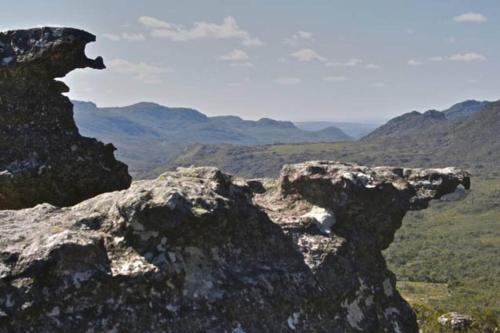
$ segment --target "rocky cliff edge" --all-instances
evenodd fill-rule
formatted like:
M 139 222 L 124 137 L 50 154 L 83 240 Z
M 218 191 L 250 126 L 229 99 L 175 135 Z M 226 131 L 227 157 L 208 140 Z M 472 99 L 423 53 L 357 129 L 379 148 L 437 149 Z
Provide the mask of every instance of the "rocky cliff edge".
M 0 211 L 0 332 L 44 332 L 63 331 L 86 332 L 233 332 L 418 332 L 414 313 L 395 288 L 395 276 L 387 269 L 381 250 L 389 245 L 407 210 L 426 208 L 430 200 L 454 191 L 461 184 L 468 189 L 470 182 L 468 173 L 453 168 L 437 169 L 370 168 L 351 164 L 317 161 L 285 166 L 278 181 L 249 181 L 233 177 L 213 168 L 188 168 L 166 173 L 157 179 L 135 182 L 129 189 L 100 195 L 72 207 L 60 208 L 45 204 L 29 209 Z

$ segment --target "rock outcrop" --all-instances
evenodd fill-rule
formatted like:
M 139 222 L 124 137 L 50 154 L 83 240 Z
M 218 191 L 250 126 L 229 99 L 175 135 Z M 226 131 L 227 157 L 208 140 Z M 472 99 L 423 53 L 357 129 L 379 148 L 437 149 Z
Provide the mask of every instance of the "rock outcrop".
M 249 333 L 256 332 L 418 332 L 415 315 L 396 290 L 394 274 L 387 270 L 381 250 L 389 245 L 407 210 L 425 208 L 430 200 L 454 191 L 459 184 L 470 187 L 468 173 L 453 168 L 424 170 L 382 167 L 374 168 L 331 162 L 309 162 L 284 167 L 279 181 L 262 183 L 234 178 L 213 168 L 189 168 L 165 173 L 157 179 L 136 182 L 127 190 L 103 194 L 72 207 L 58 208 L 45 204 L 29 209 L 0 211 L 0 332 L 7 332 L 215 332 Z
M 46 202 L 60 206 L 71 205 L 104 192 L 127 188 L 131 181 L 126 165 L 116 161 L 113 155 L 114 147 L 110 144 L 104 145 L 96 140 L 80 136 L 73 118 L 72 105 L 68 98 L 60 94 L 69 90 L 63 82 L 56 80 L 74 69 L 88 67 L 96 69 L 105 69 L 101 56 L 93 60 L 86 57 L 84 51 L 86 44 L 95 40 L 95 36 L 80 30 L 65 28 L 38 28 L 36 29 L 9 31 L 0 34 L 0 209 L 16 209 L 33 206 L 39 203 Z

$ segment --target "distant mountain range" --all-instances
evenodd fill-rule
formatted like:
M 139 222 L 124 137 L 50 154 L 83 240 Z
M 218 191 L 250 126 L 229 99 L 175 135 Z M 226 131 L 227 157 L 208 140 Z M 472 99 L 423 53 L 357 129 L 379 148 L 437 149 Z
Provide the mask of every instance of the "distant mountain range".
M 297 127 L 304 130 L 313 131 L 318 131 L 332 126 L 340 129 L 348 135 L 356 139 L 358 139 L 368 134 L 381 124 L 367 123 L 343 122 L 321 121 L 305 121 L 303 122 L 293 122 Z
M 333 159 L 353 161 L 365 164 L 387 164 L 411 166 L 424 166 L 455 165 L 468 168 L 484 168 L 493 169 L 500 164 L 500 102 L 467 101 L 456 104 L 444 111 L 431 110 L 422 113 L 415 111 L 393 118 L 358 141 L 354 141 L 343 131 L 329 122 L 305 122 L 296 124 L 264 118 L 257 121 L 244 120 L 235 116 L 209 117 L 196 110 L 183 108 L 170 108 L 152 103 L 140 103 L 124 107 L 108 108 L 99 108 L 94 103 L 74 101 L 75 120 L 83 135 L 113 143 L 118 148 L 117 157 L 127 163 L 135 176 L 156 175 L 166 169 L 181 165 L 216 165 L 229 172 L 240 173 L 246 176 L 275 175 L 282 164 L 314 159 Z M 351 134 L 357 130 L 358 135 L 370 125 L 351 123 Z M 279 143 L 275 148 L 271 145 Z M 310 145 L 319 142 L 323 144 Z
M 445 135 L 449 126 L 456 122 L 460 122 L 472 115 L 487 108 L 492 102 L 470 100 L 453 105 L 449 109 L 442 111 L 430 110 L 423 113 L 417 111 L 413 111 L 402 115 L 392 119 L 363 138 L 364 141 L 373 141 L 371 140 L 406 138 L 408 139 L 414 135 L 416 140 L 418 135 L 422 140 L 425 133 L 425 136 Z
M 244 120 L 236 116 L 225 116 L 209 117 L 197 110 L 186 108 L 171 108 L 152 103 L 145 102 L 123 107 L 110 107 L 100 108 L 92 102 L 72 101 L 74 105 L 74 113 L 76 122 L 82 135 L 97 138 L 106 142 L 111 142 L 118 148 L 117 155 L 123 161 L 128 164 L 132 172 L 150 169 L 168 162 L 171 158 L 179 154 L 190 145 L 199 143 L 210 144 L 256 145 L 282 143 L 317 142 L 327 142 L 346 141 L 354 139 L 335 126 L 327 126 L 318 130 L 308 130 L 300 129 L 291 122 L 263 118 L 256 121 Z
M 467 101 L 455 105 L 448 109 L 441 112 L 437 111 L 428 111 L 424 113 L 412 112 L 393 119 L 363 138 L 360 143 L 375 144 L 387 151 L 393 151 L 406 154 L 413 164 L 425 164 L 425 160 L 431 155 L 434 163 L 438 162 L 472 168 L 484 168 L 497 169 L 500 162 L 500 101 L 490 102 Z
M 461 103 L 458 103 L 446 110 L 442 111 L 445 115 L 447 119 L 454 119 L 466 117 L 471 115 L 474 113 L 483 109 L 493 102 L 483 101 L 468 100 Z
M 216 166 L 228 172 L 248 177 L 260 177 L 275 176 L 283 164 L 319 159 L 349 161 L 367 165 L 397 165 L 411 167 L 441 167 L 453 165 L 476 171 L 485 169 L 489 172 L 499 172 L 500 158 L 500 102 L 485 102 L 467 101 L 455 105 L 444 111 L 411 112 L 395 118 L 389 121 L 358 141 L 330 143 L 292 144 L 253 146 L 215 145 L 193 145 L 167 164 L 143 176 L 153 177 L 169 168 L 190 165 L 211 165 Z

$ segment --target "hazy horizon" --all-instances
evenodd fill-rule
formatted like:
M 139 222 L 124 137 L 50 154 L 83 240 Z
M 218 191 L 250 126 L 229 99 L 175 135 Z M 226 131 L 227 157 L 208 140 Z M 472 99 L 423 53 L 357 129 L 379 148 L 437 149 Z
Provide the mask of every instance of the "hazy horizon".
M 94 0 L 82 2 L 57 0 L 46 4 L 32 0 L 9 3 L 9 9 L 0 13 L 1 31 L 45 25 L 77 27 L 97 35 L 97 42 L 88 46 L 87 54 L 92 57 L 102 55 L 108 70 L 77 70 L 64 79 L 70 88 L 69 98 L 93 102 L 100 106 L 120 106 L 147 101 L 169 106 L 191 107 L 209 115 L 236 115 L 246 119 L 270 118 L 295 121 L 320 121 L 381 122 L 411 110 L 445 109 L 458 102 L 469 99 L 484 100 L 499 100 L 500 47 L 494 33 L 500 30 L 500 3 L 493 1 L 469 1 L 459 0 L 406 2 L 387 0 L 360 4 L 346 1 L 316 1 L 312 3 L 297 1 L 255 1 L 248 3 L 237 1 L 154 1 L 138 2 L 113 0 L 104 2 Z

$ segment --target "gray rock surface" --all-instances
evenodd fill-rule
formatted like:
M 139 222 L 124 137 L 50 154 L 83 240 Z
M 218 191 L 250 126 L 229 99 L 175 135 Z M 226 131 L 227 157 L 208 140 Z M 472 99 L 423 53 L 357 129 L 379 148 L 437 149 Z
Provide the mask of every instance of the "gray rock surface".
M 459 184 L 470 187 L 468 173 L 451 168 L 428 170 L 421 169 L 371 168 L 332 162 L 309 162 L 284 167 L 279 180 L 261 185 L 232 177 L 213 168 L 188 168 L 166 173 L 157 179 L 136 182 L 127 190 L 103 194 L 72 207 L 58 208 L 45 204 L 30 209 L 0 211 L 0 332 L 234 332 L 417 332 L 415 314 L 395 289 L 395 276 L 386 267 L 381 250 L 389 245 L 407 210 L 425 208 L 430 200 L 454 191 Z M 321 232 L 315 223 L 303 224 L 301 217 L 313 207 L 320 207 L 336 215 L 330 233 Z
M 441 326 L 451 329 L 455 331 L 466 331 L 471 328 L 473 322 L 472 317 L 467 315 L 455 312 L 452 312 L 441 315 L 438 319 L 438 321 Z
M 115 160 L 113 153 L 115 149 L 110 143 L 106 145 L 94 139 L 81 137 L 73 119 L 72 105 L 68 98 L 61 94 L 69 89 L 63 82 L 55 80 L 75 69 L 88 67 L 96 69 L 104 69 L 102 57 L 90 59 L 85 56 L 84 50 L 87 43 L 95 41 L 95 36 L 81 30 L 65 28 L 47 28 L 0 32 L 0 209 L 16 209 L 28 207 L 45 202 L 60 206 L 71 205 L 104 192 L 127 188 L 131 181 L 126 165 Z

